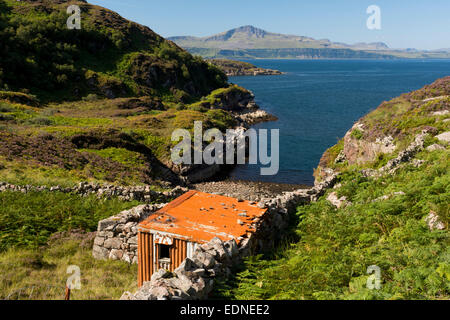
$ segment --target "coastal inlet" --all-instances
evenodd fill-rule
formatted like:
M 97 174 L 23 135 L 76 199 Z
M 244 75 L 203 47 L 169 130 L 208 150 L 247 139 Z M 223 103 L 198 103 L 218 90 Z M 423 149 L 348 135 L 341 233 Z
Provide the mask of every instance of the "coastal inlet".
M 450 73 L 450 60 L 429 60 L 425 62 L 415 60 L 259 60 L 244 60 L 262 68 L 279 70 L 285 74 L 274 76 L 251 76 L 229 77 L 230 81 L 252 91 L 255 95 L 255 102 L 264 110 L 280 119 L 274 122 L 266 122 L 253 125 L 254 129 L 280 129 L 280 169 L 278 175 L 266 177 L 259 175 L 259 165 L 244 165 L 236 167 L 231 173 L 231 179 L 312 185 L 314 181 L 313 172 L 317 166 L 324 151 L 335 144 L 357 120 L 375 108 L 382 102 L 409 91 L 416 90 Z

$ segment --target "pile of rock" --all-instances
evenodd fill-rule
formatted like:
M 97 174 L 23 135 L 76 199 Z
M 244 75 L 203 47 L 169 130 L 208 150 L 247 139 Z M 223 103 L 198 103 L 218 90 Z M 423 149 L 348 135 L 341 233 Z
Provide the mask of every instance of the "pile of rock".
M 169 191 L 161 192 L 151 190 L 150 186 L 128 186 L 102 185 L 86 183 L 80 183 L 78 186 L 72 189 L 75 193 L 85 196 L 91 194 L 96 194 L 97 196 L 106 198 L 117 197 L 122 200 L 126 201 L 130 201 L 134 200 L 148 202 L 166 202 L 171 199 L 176 198 L 184 193 L 189 189 L 178 186 Z
M 138 246 L 137 235 L 138 233 L 137 226 L 139 222 L 145 219 L 152 213 L 157 211 L 167 204 L 159 204 L 151 205 L 147 204 L 138 206 L 129 210 L 124 211 L 117 215 L 101 221 L 99 222 L 96 236 L 94 240 L 93 253 L 94 258 L 99 259 L 105 259 L 122 260 L 129 263 L 137 263 L 137 250 Z
M 316 201 L 318 197 L 322 196 L 326 191 L 334 186 L 337 181 L 338 173 L 333 173 L 325 178 L 324 180 L 319 183 L 316 183 L 314 187 L 310 189 L 300 189 L 290 192 L 286 192 L 274 198 L 268 199 L 262 199 L 258 204 L 259 207 L 264 208 L 270 208 L 284 211 L 285 210 L 290 211 L 295 210 L 298 205 L 302 204 L 306 204 L 312 201 Z
M 345 196 L 339 197 L 338 196 L 337 192 L 332 192 L 328 195 L 327 199 L 329 202 L 337 208 L 339 209 L 340 208 L 345 207 L 352 204 L 349 202 Z
M 425 219 L 426 222 L 428 226 L 431 231 L 436 230 L 443 230 L 445 229 L 445 225 L 441 220 L 441 219 L 437 214 L 436 212 L 432 211 L 430 211 L 430 212 Z
M 151 190 L 150 186 L 127 186 L 105 185 L 101 185 L 93 183 L 81 182 L 76 186 L 71 188 L 67 188 L 59 186 L 54 186 L 50 187 L 44 186 L 39 186 L 25 185 L 23 186 L 11 184 L 4 182 L 0 182 L 0 192 L 7 191 L 13 191 L 25 193 L 36 191 L 42 192 L 43 191 L 55 192 L 72 193 L 84 196 L 95 194 L 100 198 L 108 198 L 117 197 L 122 200 L 127 201 L 135 200 L 145 202 L 166 202 L 181 195 L 189 189 L 178 186 L 169 191 L 159 192 Z
M 218 238 L 214 238 L 209 242 L 198 247 L 194 253 L 192 259 L 187 258 L 183 262 L 173 273 L 165 270 L 160 270 L 152 275 L 151 280 L 147 282 L 135 293 L 126 292 L 122 295 L 121 300 L 193 300 L 206 299 L 213 288 L 214 279 L 221 276 L 226 277 L 231 274 L 231 267 L 239 261 L 248 250 L 245 250 L 249 242 L 238 247 L 234 240 L 224 242 Z

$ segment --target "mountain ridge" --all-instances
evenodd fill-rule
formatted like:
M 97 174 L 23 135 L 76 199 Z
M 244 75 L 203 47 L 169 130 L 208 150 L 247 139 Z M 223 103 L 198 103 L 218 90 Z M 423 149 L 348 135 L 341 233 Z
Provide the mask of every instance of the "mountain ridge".
M 376 58 L 380 59 L 393 58 L 450 58 L 450 54 L 445 50 L 423 51 L 412 49 L 394 49 L 384 42 L 360 42 L 352 44 L 348 44 L 340 42 L 334 42 L 327 39 L 316 39 L 305 36 L 283 34 L 270 32 L 250 25 L 247 25 L 231 29 L 227 31 L 209 36 L 202 37 L 188 36 L 176 36 L 167 38 L 192 53 L 197 54 L 209 58 L 228 58 L 232 57 L 255 58 L 335 58 L 339 59 L 346 58 Z M 340 52 L 336 53 L 329 51 L 330 49 L 337 50 L 351 50 L 359 53 L 351 54 L 347 53 L 343 55 Z M 278 56 L 276 50 L 290 50 L 293 51 L 285 56 Z M 323 50 L 309 53 L 303 50 Z M 248 50 L 259 50 L 249 54 Z M 228 53 L 231 50 L 233 54 Z
M 323 39 L 317 40 L 311 37 L 294 35 L 269 32 L 260 28 L 249 25 L 245 26 L 237 27 L 224 32 L 205 37 L 185 36 L 168 37 L 167 39 L 175 42 L 190 41 L 198 41 L 210 44 L 210 47 L 225 49 L 232 49 L 237 47 L 230 45 L 222 45 L 219 43 L 215 44 L 214 41 L 234 41 L 260 39 L 268 39 L 271 41 L 292 41 L 291 43 L 282 44 L 282 48 L 303 48 L 303 45 L 294 44 L 293 42 L 313 42 L 309 45 L 313 45 L 318 48 L 323 47 L 348 48 L 358 46 L 369 47 L 373 45 L 373 49 L 377 48 L 381 46 L 384 49 L 389 48 L 386 44 L 381 42 L 373 43 L 359 43 L 352 45 L 344 44 L 346 43 L 332 42 L 327 39 Z M 247 45 L 240 44 L 239 49 L 264 49 L 268 48 L 267 45 L 259 45 L 251 43 Z

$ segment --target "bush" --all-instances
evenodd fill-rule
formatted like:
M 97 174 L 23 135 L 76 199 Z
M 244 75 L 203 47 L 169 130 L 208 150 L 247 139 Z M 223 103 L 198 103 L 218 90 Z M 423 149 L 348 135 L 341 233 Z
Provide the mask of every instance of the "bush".
M 0 112 L 5 112 L 3 113 L 12 112 L 15 110 L 11 105 L 4 103 L 0 103 Z
M 91 102 L 96 101 L 100 99 L 97 94 L 88 94 L 87 96 L 82 98 L 83 101 Z
M 53 120 L 47 117 L 41 116 L 37 116 L 39 117 L 30 118 L 32 119 L 27 120 L 28 125 L 29 124 L 41 126 L 49 126 L 53 124 L 54 123 Z
M 363 135 L 363 131 L 362 133 L 359 129 L 355 129 L 351 132 L 351 136 L 356 139 L 358 140 L 362 139 Z

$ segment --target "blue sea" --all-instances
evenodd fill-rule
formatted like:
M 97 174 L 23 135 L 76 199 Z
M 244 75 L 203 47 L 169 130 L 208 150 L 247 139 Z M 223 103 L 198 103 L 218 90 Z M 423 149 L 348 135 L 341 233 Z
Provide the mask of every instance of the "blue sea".
M 230 77 L 230 81 L 251 90 L 255 94 L 257 104 L 263 109 L 277 116 L 280 120 L 256 125 L 254 129 L 280 129 L 280 170 L 276 176 L 261 176 L 259 165 L 241 165 L 231 172 L 231 179 L 296 184 L 313 184 L 313 169 L 317 166 L 324 151 L 343 137 L 356 121 L 382 103 L 403 93 L 418 89 L 442 77 L 450 75 L 450 60 L 244 60 L 259 67 L 276 69 L 287 73 L 279 76 L 258 76 Z

